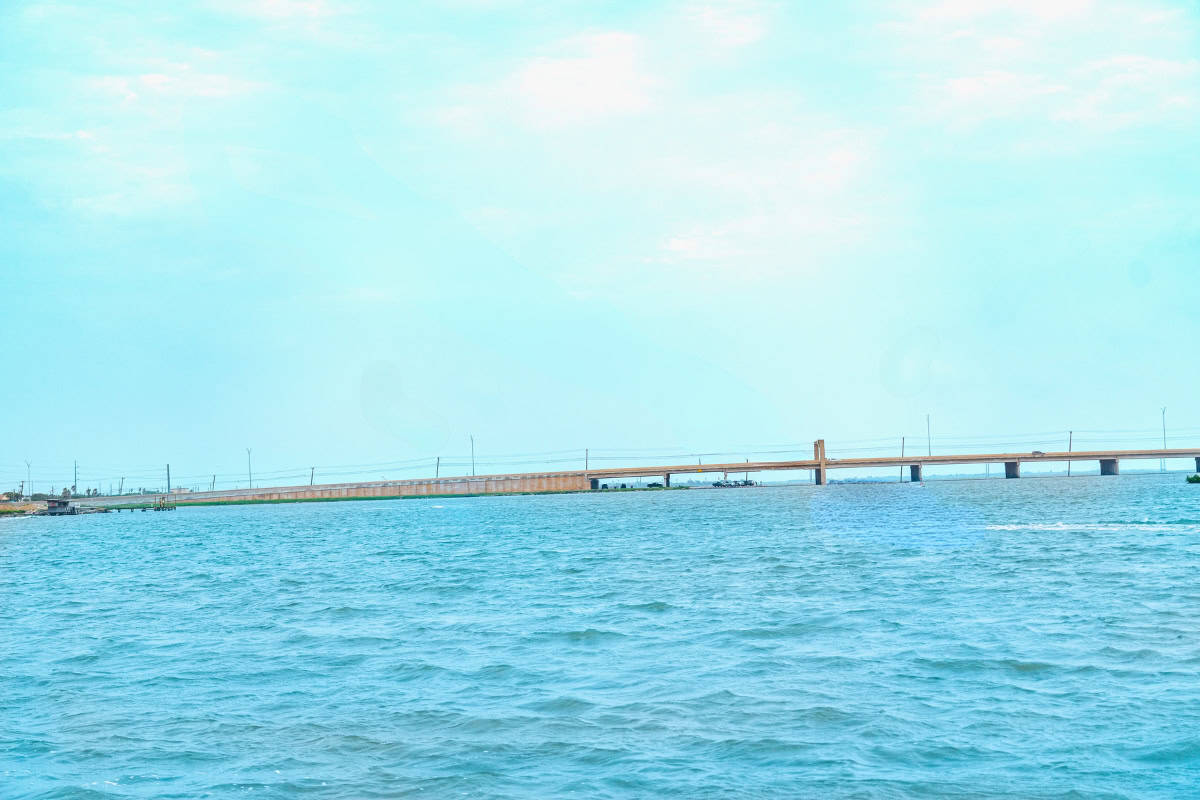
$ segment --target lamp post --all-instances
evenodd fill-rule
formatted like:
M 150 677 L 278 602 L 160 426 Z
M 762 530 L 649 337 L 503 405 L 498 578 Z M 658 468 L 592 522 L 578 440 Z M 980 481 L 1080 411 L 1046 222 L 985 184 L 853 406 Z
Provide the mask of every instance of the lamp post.
M 253 489 L 252 480 L 251 457 L 251 448 L 246 448 L 247 457 L 248 479 L 248 488 Z
M 1165 415 L 1166 407 L 1162 407 L 1161 411 L 1162 415 L 1162 437 L 1163 449 L 1165 450 L 1167 447 L 1165 420 Z M 1165 458 L 1160 460 L 1160 472 L 1165 472 Z

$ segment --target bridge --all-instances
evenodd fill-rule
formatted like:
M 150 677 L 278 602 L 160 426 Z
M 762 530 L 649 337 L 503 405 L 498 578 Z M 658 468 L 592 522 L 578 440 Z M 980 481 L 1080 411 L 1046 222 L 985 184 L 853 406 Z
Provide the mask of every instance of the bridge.
M 223 490 L 204 492 L 173 492 L 166 496 L 180 504 L 295 501 L 401 497 L 576 492 L 600 489 L 606 481 L 660 476 L 665 487 L 670 485 L 672 476 L 803 470 L 812 472 L 814 484 L 826 485 L 830 471 L 840 469 L 875 468 L 908 469 L 910 481 L 923 481 L 925 466 L 1004 464 L 1006 479 L 1020 478 L 1023 463 L 1098 461 L 1101 475 L 1118 475 L 1120 461 L 1136 460 L 1193 458 L 1200 473 L 1200 448 L 1046 452 L 1040 451 L 995 453 L 827 458 L 824 439 L 816 441 L 812 459 L 701 464 L 681 464 L 623 467 L 601 467 L 578 470 L 429 478 Z M 152 504 L 165 493 L 96 497 L 77 500 L 78 505 L 92 507 L 114 507 Z

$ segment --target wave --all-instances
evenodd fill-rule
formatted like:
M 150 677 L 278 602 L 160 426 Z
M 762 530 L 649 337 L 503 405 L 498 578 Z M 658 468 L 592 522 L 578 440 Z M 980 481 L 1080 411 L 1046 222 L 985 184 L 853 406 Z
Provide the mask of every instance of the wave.
M 986 526 L 986 530 L 997 531 L 1114 531 L 1143 530 L 1151 531 L 1177 527 L 1200 527 L 1200 520 L 1185 518 L 1184 519 L 1156 521 L 1148 520 L 1124 521 L 1080 522 L 1024 523 L 996 524 Z
M 552 640 L 560 640 L 578 644 L 593 644 L 626 638 L 625 634 L 614 631 L 601 630 L 592 628 L 578 630 L 566 631 L 543 631 L 533 635 L 537 638 Z

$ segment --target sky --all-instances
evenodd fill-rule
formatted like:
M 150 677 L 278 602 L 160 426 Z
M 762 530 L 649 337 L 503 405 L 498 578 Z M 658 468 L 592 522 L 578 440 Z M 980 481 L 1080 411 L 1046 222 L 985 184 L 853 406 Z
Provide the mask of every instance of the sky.
M 1069 429 L 1085 445 L 1148 446 L 1159 440 L 1163 406 L 1172 446 L 1200 445 L 1200 6 L 1181 0 L 938 0 L 586 2 L 318 0 L 8 1 L 0 5 L 0 336 L 9 354 L 0 373 L 0 487 L 63 485 L 78 461 L 81 485 L 151 484 L 167 462 L 183 484 L 244 482 L 248 447 L 256 482 L 295 482 L 313 466 L 328 479 L 420 476 L 439 455 L 448 473 L 467 471 L 473 435 L 480 473 L 598 459 L 614 462 L 679 454 L 802 453 L 824 437 L 830 455 L 891 451 L 932 431 L 931 450 L 1064 449 Z

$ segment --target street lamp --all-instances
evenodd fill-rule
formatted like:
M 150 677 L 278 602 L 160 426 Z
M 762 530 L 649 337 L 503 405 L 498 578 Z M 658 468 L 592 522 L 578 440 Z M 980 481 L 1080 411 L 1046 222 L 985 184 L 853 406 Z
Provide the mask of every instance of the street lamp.
M 251 457 L 251 448 L 246 448 L 247 457 L 248 479 L 248 488 L 253 489 L 252 482 Z
M 1162 434 L 1163 450 L 1167 449 L 1166 431 L 1165 422 L 1165 415 L 1166 407 L 1162 407 L 1161 411 L 1162 413 Z M 1165 458 L 1160 459 L 1160 472 L 1165 472 Z

